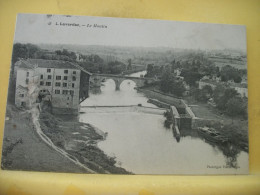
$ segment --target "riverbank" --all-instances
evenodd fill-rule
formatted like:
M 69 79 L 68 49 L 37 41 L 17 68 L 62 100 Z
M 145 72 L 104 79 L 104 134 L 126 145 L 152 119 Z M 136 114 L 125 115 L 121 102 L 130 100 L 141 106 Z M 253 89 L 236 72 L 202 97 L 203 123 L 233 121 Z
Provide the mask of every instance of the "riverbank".
M 61 116 L 53 115 L 46 111 L 42 111 L 39 116 L 39 120 L 41 128 L 44 134 L 49 137 L 54 144 L 56 146 L 67 152 L 72 158 L 77 159 L 81 163 L 90 169 L 97 173 L 102 173 L 125 174 L 129 174 L 129 172 L 122 168 L 115 166 L 116 162 L 116 158 L 107 156 L 102 150 L 97 147 L 97 143 L 102 140 L 106 139 L 106 134 L 102 131 L 92 125 L 78 122 L 77 117 L 67 116 Z
M 14 105 L 8 104 L 7 109 L 2 154 L 2 160 L 1 165 L 2 169 L 11 170 L 36 171 L 59 172 L 84 173 L 103 173 L 126 174 L 130 173 L 122 168 L 114 166 L 116 162 L 115 158 L 107 156 L 104 152 L 97 147 L 97 142 L 106 138 L 106 134 L 100 130 L 88 124 L 80 123 L 76 121 L 77 117 L 72 120 L 70 116 L 62 117 L 63 116 L 58 117 L 51 114 L 46 111 L 41 112 L 39 116 L 39 121 L 36 111 L 32 110 L 22 110 L 15 107 Z M 43 134 L 39 134 L 38 130 L 39 126 Z M 38 128 L 35 123 L 40 123 Z
M 168 95 L 160 92 L 156 90 L 153 90 L 153 87 L 146 87 L 148 88 L 142 87 L 144 88 L 138 88 L 137 90 L 142 93 L 148 98 L 157 100 L 161 102 L 161 106 L 157 104 L 154 104 L 160 107 L 164 107 L 168 105 L 179 105 L 178 111 L 182 110 L 185 106 L 190 105 L 191 110 L 194 114 L 194 119 L 198 118 L 199 121 L 195 123 L 197 124 L 196 128 L 192 129 L 192 130 L 196 131 L 198 127 L 203 127 L 206 125 L 214 129 L 229 140 L 229 143 L 234 146 L 243 151 L 248 152 L 248 121 L 243 119 L 237 118 L 233 118 L 233 119 L 228 116 L 222 114 L 215 109 L 217 108 L 213 108 L 209 105 L 197 102 L 191 98 L 184 98 L 183 100 L 172 95 Z M 151 100 L 150 103 L 154 103 Z
M 76 165 L 66 158 L 55 151 L 43 142 L 38 135 L 35 130 L 32 120 L 31 113 L 27 111 L 18 109 L 13 104 L 8 104 L 6 112 L 5 127 L 3 144 L 2 153 L 2 158 L 1 165 L 2 169 L 12 170 L 35 171 L 65 172 L 84 173 L 88 173 L 83 168 Z
M 187 104 L 192 105 L 191 108 L 196 117 L 207 120 L 211 121 L 209 120 L 217 121 L 208 125 L 211 128 L 213 128 L 226 138 L 228 138 L 229 142 L 240 149 L 246 152 L 248 152 L 248 120 L 240 117 L 233 117 L 233 118 L 223 113 L 222 113 L 216 108 L 206 103 L 202 103 L 195 100 L 194 98 L 190 97 L 185 97 L 184 100 Z

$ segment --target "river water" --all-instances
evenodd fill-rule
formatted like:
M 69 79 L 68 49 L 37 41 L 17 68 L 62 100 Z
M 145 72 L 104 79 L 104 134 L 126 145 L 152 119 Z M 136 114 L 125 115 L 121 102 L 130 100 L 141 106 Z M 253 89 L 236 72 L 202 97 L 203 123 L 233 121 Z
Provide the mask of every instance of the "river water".
M 115 84 L 113 80 L 109 79 L 103 83 L 100 91 L 91 92 L 89 98 L 82 102 L 81 114 L 79 118 L 81 122 L 89 123 L 108 133 L 106 140 L 99 142 L 98 147 L 104 151 L 107 155 L 116 157 L 117 165 L 122 167 L 136 174 L 224 174 L 233 173 L 237 174 L 247 172 L 248 168 L 248 154 L 242 151 L 224 151 L 217 147 L 207 142 L 198 136 L 196 132 L 186 132 L 178 143 L 174 137 L 172 130 L 164 128 L 164 119 L 163 115 L 137 112 L 131 110 L 112 108 L 113 109 L 103 108 L 99 108 L 95 109 L 82 106 L 103 106 L 134 105 L 141 104 L 144 106 L 157 107 L 147 102 L 148 99 L 141 93 L 138 93 L 134 88 L 136 84 L 132 81 L 127 80 L 122 83 L 119 91 L 115 91 Z M 146 72 L 140 72 L 129 75 L 138 77 Z M 230 168 L 231 163 L 236 168 Z

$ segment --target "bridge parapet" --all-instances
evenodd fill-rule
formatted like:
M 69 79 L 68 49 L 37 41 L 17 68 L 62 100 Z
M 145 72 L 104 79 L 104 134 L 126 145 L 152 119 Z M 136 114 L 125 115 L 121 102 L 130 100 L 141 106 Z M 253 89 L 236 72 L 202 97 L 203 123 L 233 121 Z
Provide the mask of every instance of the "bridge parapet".
M 131 79 L 146 80 L 151 80 L 156 81 L 156 80 L 155 78 L 145 77 L 135 77 L 123 75 L 119 75 L 105 74 L 97 74 L 93 73 L 92 76 L 101 77 L 114 78 L 118 78 Z

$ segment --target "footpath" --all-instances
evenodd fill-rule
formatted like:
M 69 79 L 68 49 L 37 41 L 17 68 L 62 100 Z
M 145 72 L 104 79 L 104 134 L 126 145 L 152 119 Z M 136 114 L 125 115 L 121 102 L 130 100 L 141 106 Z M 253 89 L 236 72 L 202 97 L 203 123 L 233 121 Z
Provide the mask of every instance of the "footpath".
M 15 106 L 9 105 L 7 107 L 7 112 L 5 124 L 5 128 L 3 145 L 2 158 L 2 168 L 12 170 L 37 171 L 67 172 L 88 173 L 89 171 L 79 166 L 61 154 L 56 151 L 51 147 L 44 143 L 37 133 L 33 125 L 31 115 L 29 112 L 18 110 Z

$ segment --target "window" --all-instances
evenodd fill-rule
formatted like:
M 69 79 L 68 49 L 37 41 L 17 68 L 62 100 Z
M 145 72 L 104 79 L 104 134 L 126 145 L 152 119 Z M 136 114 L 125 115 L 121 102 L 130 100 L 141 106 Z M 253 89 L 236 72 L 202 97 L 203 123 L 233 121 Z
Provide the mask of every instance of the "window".
M 68 94 L 68 91 L 67 90 L 63 90 L 62 92 L 64 95 Z
M 76 77 L 74 75 L 72 78 L 73 81 L 76 81 Z
M 73 74 L 76 74 L 76 71 L 73 71 Z
M 46 86 L 51 86 L 51 82 L 46 82 Z
M 19 97 L 24 97 L 24 94 L 20 94 Z
M 69 100 L 69 97 L 67 97 L 67 100 Z
M 51 73 L 51 69 L 47 69 L 48 74 L 50 71 Z
M 61 85 L 61 83 L 60 82 L 56 82 L 55 85 L 56 87 L 60 87 Z
M 29 76 L 29 72 L 27 72 L 26 76 L 28 77 Z
M 64 76 L 64 80 L 67 80 L 68 77 L 66 76 Z
M 47 78 L 50 79 L 53 77 L 50 75 L 49 74 Z
M 67 83 L 63 83 L 63 87 L 67 87 Z
M 26 79 L 26 84 L 30 83 L 29 82 L 29 79 L 27 77 Z
M 40 79 L 43 79 L 43 75 L 42 76 L 41 74 Z
M 64 73 L 67 74 L 68 74 L 68 70 L 64 70 Z
M 70 90 L 70 95 L 74 95 L 74 91 L 72 90 Z
M 40 84 L 41 86 L 45 84 L 44 83 L 43 81 L 40 81 Z
M 73 82 L 72 84 L 72 88 L 74 88 L 75 84 Z
M 61 76 L 56 76 L 56 80 L 61 80 Z
M 55 90 L 55 94 L 60 94 L 60 90 Z

